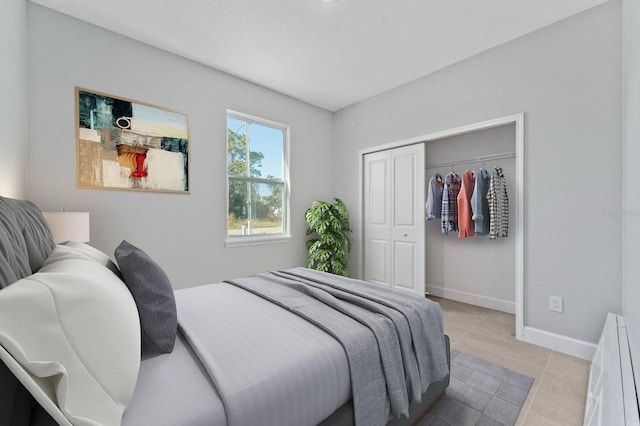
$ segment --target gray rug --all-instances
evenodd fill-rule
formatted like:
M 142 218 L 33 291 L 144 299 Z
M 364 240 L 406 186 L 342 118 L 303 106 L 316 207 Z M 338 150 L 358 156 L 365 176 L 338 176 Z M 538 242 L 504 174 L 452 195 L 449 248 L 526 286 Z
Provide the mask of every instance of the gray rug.
M 436 426 L 444 425 L 453 426 L 482 425 L 510 426 L 514 425 L 534 381 L 532 378 L 508 369 L 471 356 L 454 349 L 451 353 L 451 381 L 446 393 L 421 422 L 419 426 L 431 425 Z

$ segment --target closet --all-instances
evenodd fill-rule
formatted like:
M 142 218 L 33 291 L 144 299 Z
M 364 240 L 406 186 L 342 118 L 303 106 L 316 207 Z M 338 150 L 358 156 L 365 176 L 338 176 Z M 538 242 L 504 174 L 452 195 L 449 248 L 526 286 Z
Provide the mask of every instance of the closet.
M 426 292 L 433 295 L 515 314 L 515 240 L 514 236 L 515 214 L 515 147 L 515 125 L 507 125 L 499 127 L 431 141 L 426 143 L 426 181 L 438 172 L 444 178 L 452 171 L 461 176 L 467 169 L 477 174 L 482 167 L 491 174 L 496 166 L 501 168 L 505 176 L 509 205 L 509 235 L 505 238 L 490 239 L 488 235 L 459 238 L 457 232 L 451 232 L 447 235 L 442 235 L 441 222 L 438 218 L 426 222 L 425 247 Z
M 409 290 L 422 296 L 427 292 L 433 295 L 516 314 L 516 337 L 522 341 L 524 328 L 523 323 L 524 241 L 523 237 L 524 137 L 524 113 L 509 116 L 396 142 L 361 151 L 361 228 L 360 275 L 365 280 Z M 455 231 L 443 236 L 440 219 L 427 221 L 425 207 L 429 179 L 438 172 L 444 177 L 453 170 L 460 176 L 468 169 L 476 173 L 482 167 L 491 174 L 495 165 L 501 167 L 505 177 L 509 202 L 509 232 L 507 237 L 494 239 L 484 235 L 460 239 Z

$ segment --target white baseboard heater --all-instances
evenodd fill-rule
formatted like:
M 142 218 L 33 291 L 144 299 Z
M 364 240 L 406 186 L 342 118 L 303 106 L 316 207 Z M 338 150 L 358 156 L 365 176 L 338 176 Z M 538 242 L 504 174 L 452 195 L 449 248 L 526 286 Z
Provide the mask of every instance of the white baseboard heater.
M 585 407 L 584 426 L 640 426 L 640 416 L 625 323 L 622 316 L 609 313 L 591 364 L 587 396 Z

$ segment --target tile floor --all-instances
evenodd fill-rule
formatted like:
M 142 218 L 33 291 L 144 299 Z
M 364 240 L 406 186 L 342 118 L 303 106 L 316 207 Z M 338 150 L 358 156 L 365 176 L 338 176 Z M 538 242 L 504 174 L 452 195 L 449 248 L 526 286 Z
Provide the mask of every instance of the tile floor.
M 443 307 L 445 333 L 450 337 L 452 347 L 466 353 L 493 363 L 498 364 L 536 379 L 515 425 L 527 426 L 563 426 L 582 425 L 588 380 L 589 361 L 516 340 L 514 336 L 515 330 L 515 319 L 513 315 L 445 299 L 429 296 Z

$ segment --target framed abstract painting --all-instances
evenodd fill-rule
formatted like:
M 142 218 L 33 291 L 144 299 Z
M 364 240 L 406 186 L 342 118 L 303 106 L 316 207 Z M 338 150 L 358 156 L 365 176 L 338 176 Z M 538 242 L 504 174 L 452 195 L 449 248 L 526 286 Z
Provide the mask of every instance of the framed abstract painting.
M 109 189 L 185 193 L 189 193 L 189 115 L 184 113 L 81 88 L 76 87 L 77 187 L 88 189 Z

